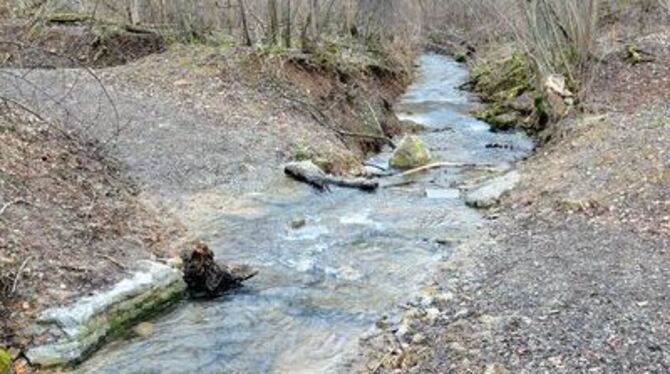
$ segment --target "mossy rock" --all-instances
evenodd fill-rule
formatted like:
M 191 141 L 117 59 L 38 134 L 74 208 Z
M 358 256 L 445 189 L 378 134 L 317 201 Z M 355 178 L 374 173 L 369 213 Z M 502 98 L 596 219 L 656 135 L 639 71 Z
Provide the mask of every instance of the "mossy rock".
M 431 156 L 427 146 L 419 137 L 409 135 L 405 137 L 393 154 L 390 161 L 390 166 L 399 169 L 405 170 L 423 166 L 431 162 Z
M 491 105 L 482 110 L 474 113 L 475 118 L 488 123 L 491 127 L 491 131 L 506 131 L 514 129 L 519 124 L 524 121 L 517 112 L 507 110 L 501 106 L 495 105 Z
M 471 84 L 474 91 L 491 100 L 498 101 L 508 100 L 533 89 L 533 80 L 529 73 L 529 70 L 525 55 L 519 54 L 514 54 L 508 58 L 494 63 L 483 62 L 475 65 L 471 68 Z

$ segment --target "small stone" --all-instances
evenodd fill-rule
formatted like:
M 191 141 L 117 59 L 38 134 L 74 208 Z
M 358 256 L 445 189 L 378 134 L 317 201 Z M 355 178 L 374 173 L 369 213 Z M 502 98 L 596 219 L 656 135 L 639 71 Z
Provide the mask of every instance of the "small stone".
M 25 310 L 29 310 L 31 308 L 30 304 L 26 301 L 25 301 L 21 304 L 24 311 Z
M 15 360 L 12 367 L 13 371 L 14 374 L 24 374 L 29 373 L 29 366 L 27 360 L 23 358 L 18 358 L 20 359 Z
M 454 298 L 454 297 L 453 293 L 449 292 L 444 292 L 446 293 L 441 293 L 435 296 L 435 300 L 436 302 L 445 303 L 452 301 Z
M 449 348 L 453 351 L 460 354 L 467 352 L 467 349 L 461 344 L 457 342 L 454 342 L 449 344 Z
M 183 260 L 179 257 L 171 257 L 173 258 L 169 258 L 166 262 L 167 265 L 174 269 L 182 269 L 183 267 Z
M 426 319 L 429 323 L 433 323 L 439 318 L 440 314 L 440 313 L 439 309 L 435 308 L 429 308 L 425 310 L 426 314 Z
M 484 373 L 485 374 L 508 374 L 510 373 L 508 369 L 507 369 L 502 365 L 498 363 L 494 363 L 494 364 L 488 366 Z
M 305 218 L 301 218 L 299 219 L 295 219 L 291 221 L 291 228 L 295 230 L 299 229 L 307 225 L 305 224 L 307 223 Z
M 16 360 L 19 356 L 21 354 L 21 350 L 15 347 L 13 347 L 9 349 L 8 352 L 12 360 Z
M 143 322 L 136 325 L 133 329 L 133 331 L 137 336 L 142 337 L 146 337 L 152 334 L 154 329 L 153 324 L 152 324 L 148 322 Z
M 420 333 L 418 333 L 414 335 L 411 340 L 413 344 L 421 344 L 425 343 L 426 339 L 424 335 Z
M 420 305 L 425 308 L 432 306 L 434 303 L 434 298 L 429 296 L 423 296 L 420 301 Z

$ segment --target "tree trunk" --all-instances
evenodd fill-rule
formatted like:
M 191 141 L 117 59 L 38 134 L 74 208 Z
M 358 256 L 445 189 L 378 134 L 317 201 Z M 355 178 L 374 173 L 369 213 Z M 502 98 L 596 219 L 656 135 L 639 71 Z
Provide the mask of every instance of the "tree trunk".
M 277 42 L 279 31 L 279 24 L 278 13 L 277 0 L 267 0 L 269 26 L 268 31 L 268 42 L 273 45 L 277 44 Z
M 132 25 L 138 25 L 140 22 L 140 12 L 138 0 L 130 0 L 128 6 L 129 23 Z
M 284 22 L 285 24 L 283 40 L 284 38 L 284 45 L 287 49 L 291 49 L 292 40 L 291 42 L 292 34 L 292 29 L 291 0 L 285 0 L 284 13 Z
M 244 37 L 245 39 L 245 44 L 248 46 L 252 46 L 253 44 L 248 26 L 246 15 L 246 13 L 243 0 L 238 0 L 238 2 L 242 24 Z
M 320 5 L 319 0 L 311 0 L 310 3 L 311 25 L 312 33 L 312 39 L 315 44 L 319 42 L 320 34 Z

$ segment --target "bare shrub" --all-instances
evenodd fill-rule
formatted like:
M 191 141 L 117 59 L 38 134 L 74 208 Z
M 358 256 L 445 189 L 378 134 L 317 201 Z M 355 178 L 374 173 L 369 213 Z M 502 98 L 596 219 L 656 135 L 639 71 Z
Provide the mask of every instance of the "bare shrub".
M 520 21 L 514 29 L 519 45 L 531 60 L 538 76 L 543 77 L 556 73 L 565 75 L 573 89 L 581 91 L 593 68 L 593 54 L 594 43 L 597 36 L 600 0 L 538 0 L 536 1 L 519 1 L 520 13 Z

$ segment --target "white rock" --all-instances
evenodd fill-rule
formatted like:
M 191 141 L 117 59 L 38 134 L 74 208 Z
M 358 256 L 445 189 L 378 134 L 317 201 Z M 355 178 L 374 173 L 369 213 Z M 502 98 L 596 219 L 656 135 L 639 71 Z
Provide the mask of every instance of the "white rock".
M 71 305 L 46 310 L 38 319 L 38 324 L 46 329 L 58 328 L 64 332 L 65 336 L 53 344 L 29 348 L 26 355 L 32 365 L 45 367 L 71 364 L 82 360 L 95 349 L 96 349 L 108 334 L 116 333 L 115 329 L 127 327 L 141 318 L 168 304 L 182 295 L 186 288 L 181 272 L 166 265 L 149 261 L 140 261 L 136 272 L 130 277 L 119 282 L 111 290 L 83 298 Z
M 484 183 L 465 192 L 465 202 L 470 206 L 478 208 L 489 208 L 497 204 L 502 196 L 506 193 L 516 188 L 521 181 L 521 177 L 519 171 L 513 171 L 485 182 Z

